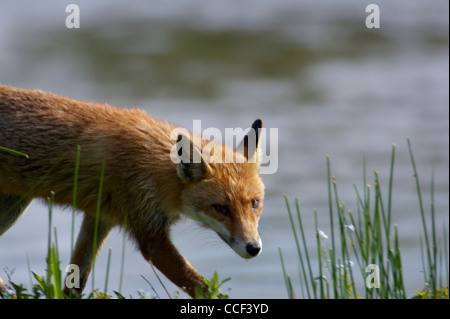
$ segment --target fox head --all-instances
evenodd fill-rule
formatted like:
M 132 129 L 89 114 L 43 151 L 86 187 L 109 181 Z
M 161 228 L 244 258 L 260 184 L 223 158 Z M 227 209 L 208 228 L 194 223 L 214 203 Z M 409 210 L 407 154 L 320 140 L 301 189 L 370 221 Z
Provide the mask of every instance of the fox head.
M 183 135 L 178 135 L 178 141 L 181 145 L 181 150 L 190 150 L 189 156 L 179 151 L 180 161 L 177 165 L 177 173 L 184 186 L 181 198 L 184 213 L 204 226 L 213 230 L 238 254 L 244 258 L 251 258 L 257 256 L 263 247 L 258 231 L 258 222 L 263 209 L 264 187 L 259 171 L 258 143 L 260 139 L 262 121 L 258 119 L 253 123 L 252 127 L 236 150 L 221 144 L 216 144 L 212 147 L 202 146 L 203 152 L 192 142 L 191 138 Z

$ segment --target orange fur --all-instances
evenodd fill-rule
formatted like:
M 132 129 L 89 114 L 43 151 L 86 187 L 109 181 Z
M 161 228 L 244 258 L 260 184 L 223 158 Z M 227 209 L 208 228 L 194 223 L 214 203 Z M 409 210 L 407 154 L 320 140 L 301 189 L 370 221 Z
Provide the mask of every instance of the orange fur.
M 0 236 L 12 225 L 33 198 L 46 198 L 51 191 L 55 192 L 55 203 L 63 205 L 72 205 L 76 150 L 78 144 L 81 149 L 77 195 L 77 208 L 84 212 L 84 220 L 78 237 L 73 260 L 80 268 L 82 290 L 86 281 L 95 256 L 92 256 L 92 240 L 102 162 L 105 167 L 99 226 L 98 251 L 113 226 L 121 226 L 126 216 L 127 224 L 126 230 L 139 247 L 145 259 L 151 262 L 178 286 L 185 287 L 192 296 L 195 285 L 205 286 L 200 275 L 178 252 L 171 242 L 169 232 L 170 226 L 185 215 L 216 231 L 237 253 L 246 258 L 256 256 L 261 248 L 257 225 L 262 209 L 264 186 L 260 177 L 258 163 L 218 163 L 218 158 L 228 152 L 234 152 L 235 156 L 248 157 L 223 146 L 221 153 L 201 156 L 202 162 L 197 164 L 175 163 L 170 159 L 170 151 L 176 142 L 170 135 L 177 126 L 155 119 L 140 109 L 112 107 L 108 105 L 76 100 L 36 90 L 25 90 L 0 84 L 0 146 L 29 154 L 29 159 L 0 151 Z M 193 151 L 197 151 L 209 141 L 201 141 L 202 146 L 193 143 L 193 134 L 188 137 Z M 217 211 L 218 204 L 228 209 L 231 214 L 222 214 Z M 255 131 L 262 126 L 261 120 L 254 122 Z M 20 203 L 13 206 L 20 199 Z

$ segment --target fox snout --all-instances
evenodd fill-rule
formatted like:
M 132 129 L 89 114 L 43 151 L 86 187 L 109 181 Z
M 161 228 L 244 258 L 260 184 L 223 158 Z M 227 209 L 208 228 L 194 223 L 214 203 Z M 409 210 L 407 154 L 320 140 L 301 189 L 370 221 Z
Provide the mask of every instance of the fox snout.
M 262 244 L 258 242 L 254 242 L 252 243 L 247 243 L 246 248 L 247 253 L 252 257 L 258 256 L 262 248 L 261 245 Z
M 260 238 L 255 241 L 246 241 L 222 235 L 222 234 L 218 233 L 219 237 L 223 239 L 237 254 L 246 259 L 250 259 L 259 255 L 262 249 L 262 243 Z
M 232 249 L 238 254 L 242 257 L 246 259 L 250 259 L 257 256 L 261 252 L 262 248 L 262 243 L 260 238 L 258 241 L 247 242 L 243 242 L 235 240 L 232 240 L 229 244 Z

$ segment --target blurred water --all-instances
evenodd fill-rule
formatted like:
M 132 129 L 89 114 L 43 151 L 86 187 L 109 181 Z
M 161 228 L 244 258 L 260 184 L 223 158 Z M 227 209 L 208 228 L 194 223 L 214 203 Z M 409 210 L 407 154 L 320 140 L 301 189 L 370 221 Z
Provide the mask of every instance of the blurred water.
M 299 197 L 307 228 L 314 246 L 313 211 L 316 207 L 325 231 L 328 212 L 325 155 L 330 154 L 333 174 L 337 178 L 341 200 L 352 210 L 356 210 L 353 182 L 362 187 L 363 157 L 367 158 L 368 182 L 373 183 L 373 169 L 379 171 L 383 184 L 387 185 L 392 143 L 397 145 L 394 187 L 393 220 L 399 227 L 407 292 L 422 288 L 423 278 L 418 237 L 421 227 L 414 182 L 405 139 L 411 138 L 427 204 L 432 170 L 435 174 L 435 203 L 438 225 L 448 225 L 449 193 L 448 1 L 377 1 L 381 11 L 381 29 L 365 28 L 365 4 L 358 0 L 324 1 L 265 0 L 227 1 L 186 0 L 168 1 L 135 1 L 130 5 L 117 1 L 85 1 L 77 1 L 81 12 L 81 29 L 65 28 L 65 3 L 50 1 L 3 2 L 0 11 L 0 82 L 21 87 L 33 87 L 72 97 L 120 105 L 140 106 L 154 116 L 191 128 L 193 119 L 202 119 L 202 127 L 248 127 L 256 117 L 261 117 L 266 127 L 279 128 L 279 168 L 277 174 L 264 176 L 267 192 L 264 213 L 259 225 L 264 247 L 262 255 L 252 261 L 242 260 L 213 234 L 188 222 L 176 226 L 173 232 L 175 242 L 184 256 L 207 278 L 216 270 L 221 276 L 233 278 L 224 288 L 231 287 L 230 296 L 236 298 L 286 298 L 277 248 L 282 247 L 290 274 L 296 277 L 298 263 L 282 194 Z M 15 270 L 12 280 L 28 284 L 27 257 L 33 271 L 43 274 L 47 235 L 47 212 L 45 206 L 35 203 L 18 223 L 0 239 L 0 266 Z M 132 246 L 128 244 L 123 292 L 135 295 L 139 288 L 150 289 L 140 275 L 147 277 L 164 298 L 164 293 L 147 264 Z M 108 246 L 113 248 L 110 289 L 118 289 L 122 235 L 114 231 L 107 241 L 97 264 L 96 286 L 103 287 Z M 68 262 L 70 239 L 70 220 L 68 212 L 54 215 L 63 264 Z M 169 291 L 177 289 L 168 282 Z

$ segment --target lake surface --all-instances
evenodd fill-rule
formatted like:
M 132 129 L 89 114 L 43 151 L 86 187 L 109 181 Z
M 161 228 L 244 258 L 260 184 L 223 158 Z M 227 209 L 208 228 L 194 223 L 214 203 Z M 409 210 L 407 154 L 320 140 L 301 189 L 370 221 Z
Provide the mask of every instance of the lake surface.
M 424 285 L 419 240 L 422 231 L 414 180 L 406 142 L 410 137 L 421 181 L 425 203 L 429 208 L 431 177 L 434 170 L 436 217 L 440 231 L 449 224 L 449 100 L 448 1 L 378 1 L 382 23 L 379 29 L 367 29 L 365 3 L 356 0 L 326 1 L 263 0 L 231 1 L 178 0 L 174 1 L 136 1 L 126 6 L 120 1 L 76 1 L 80 9 L 80 29 L 66 29 L 65 3 L 58 1 L 28 1 L 3 3 L 0 12 L 0 82 L 8 85 L 37 88 L 76 98 L 118 105 L 139 106 L 152 115 L 192 130 L 193 120 L 201 120 L 203 128 L 249 127 L 255 118 L 262 118 L 266 128 L 278 128 L 278 169 L 275 174 L 265 175 L 266 195 L 264 212 L 259 224 L 263 243 L 263 254 L 252 260 L 242 260 L 213 233 L 187 221 L 176 226 L 172 232 L 176 246 L 191 264 L 203 275 L 210 278 L 215 270 L 223 278 L 232 277 L 223 290 L 233 298 L 287 298 L 277 247 L 283 250 L 288 271 L 297 283 L 298 261 L 283 196 L 299 197 L 311 248 L 315 247 L 313 210 L 317 208 L 321 230 L 328 231 L 328 201 L 326 177 L 326 155 L 330 155 L 332 173 L 337 179 L 340 197 L 348 209 L 356 210 L 356 198 L 353 183 L 363 190 L 363 158 L 367 167 L 367 182 L 373 186 L 373 170 L 379 171 L 382 185 L 387 190 L 392 143 L 397 145 L 393 203 L 393 223 L 398 225 L 406 288 L 409 295 Z M 27 258 L 33 271 L 44 275 L 47 240 L 48 214 L 46 206 L 36 202 L 10 231 L 0 238 L 0 268 L 13 271 L 13 281 L 30 285 Z M 132 244 L 128 243 L 126 249 L 125 273 L 122 294 L 136 297 L 138 289 L 151 289 L 141 275 L 150 281 L 162 298 L 167 297 L 151 269 Z M 96 287 L 103 289 L 108 248 L 112 247 L 112 264 L 108 291 L 118 290 L 123 235 L 115 230 L 106 242 L 96 265 Z M 70 211 L 54 214 L 62 265 L 67 265 L 70 252 Z M 178 289 L 163 278 L 170 292 Z M 82 219 L 78 215 L 77 230 Z

